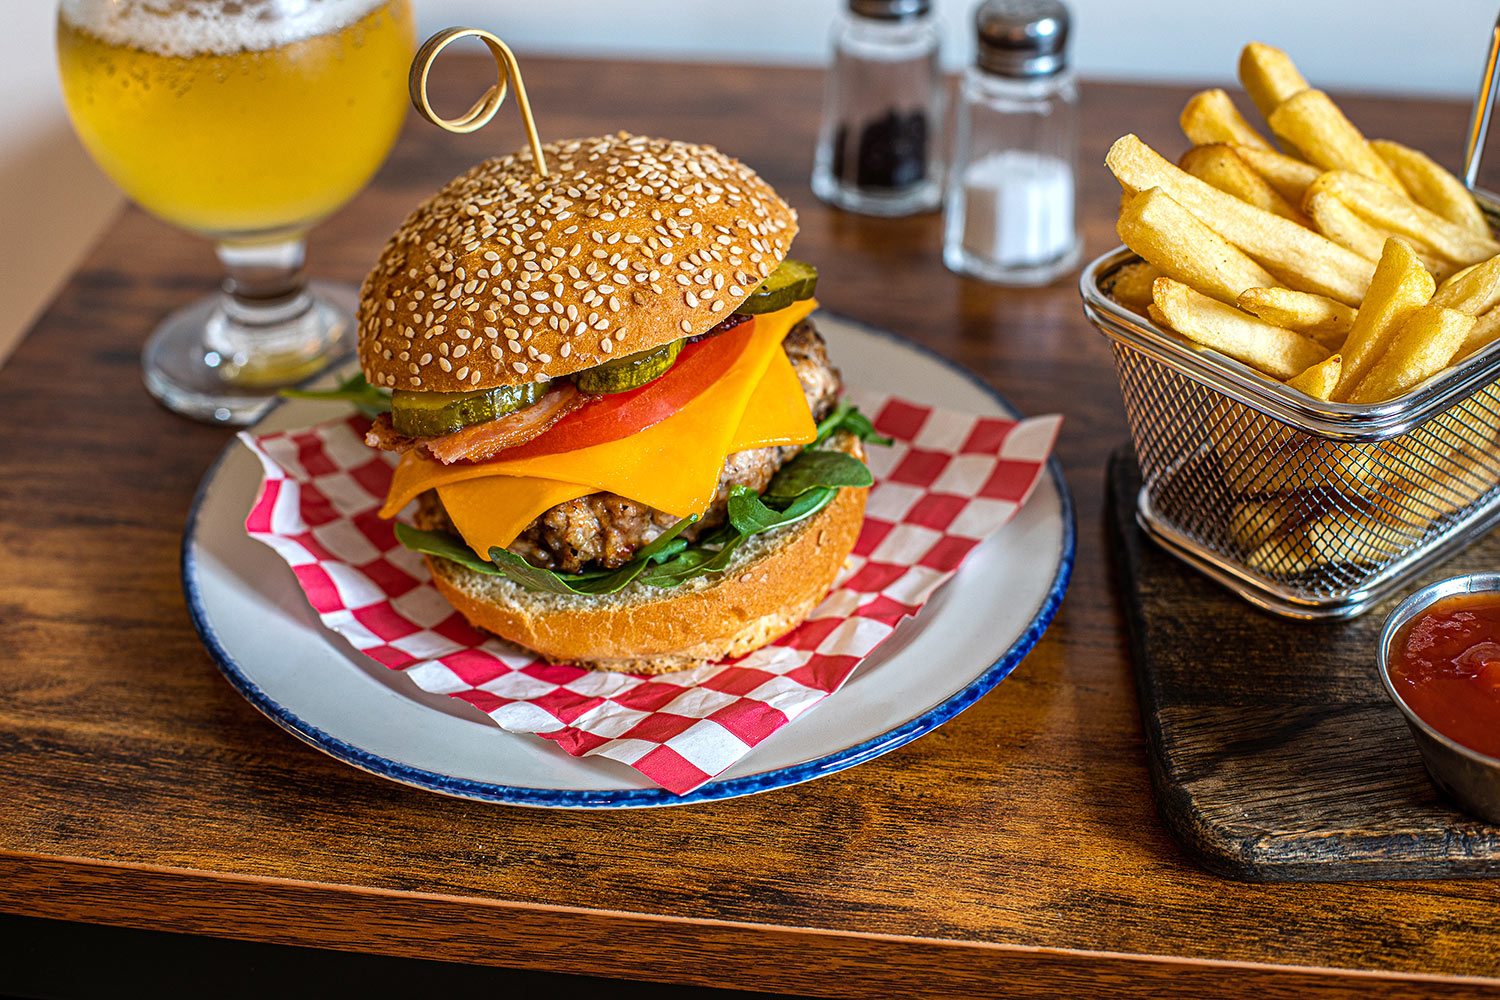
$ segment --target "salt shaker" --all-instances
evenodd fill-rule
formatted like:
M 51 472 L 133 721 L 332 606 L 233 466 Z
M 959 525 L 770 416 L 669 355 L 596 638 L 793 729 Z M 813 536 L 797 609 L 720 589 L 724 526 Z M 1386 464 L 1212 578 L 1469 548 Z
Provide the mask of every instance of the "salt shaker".
M 1081 246 L 1075 222 L 1074 205 L 1078 123 L 1076 83 L 1067 62 L 1068 11 L 1059 0 L 986 0 L 975 11 L 976 63 L 965 71 L 956 115 L 955 144 L 945 199 L 944 260 L 949 269 L 1002 285 L 1046 285 L 1077 265 Z
M 939 61 L 939 35 L 931 16 L 931 0 L 848 0 L 848 7 L 835 24 L 832 39 L 833 54 L 811 188 L 818 197 L 847 211 L 880 216 L 908 215 L 937 209 L 942 197 L 941 163 L 943 92 Z

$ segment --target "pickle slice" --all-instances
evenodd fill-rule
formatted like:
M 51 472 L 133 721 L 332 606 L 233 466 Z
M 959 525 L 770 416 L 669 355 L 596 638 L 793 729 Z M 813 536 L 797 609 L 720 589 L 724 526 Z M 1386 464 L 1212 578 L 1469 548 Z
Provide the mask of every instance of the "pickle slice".
M 457 431 L 465 427 L 495 419 L 528 407 L 540 400 L 550 386 L 548 382 L 536 382 L 463 392 L 442 392 L 399 390 L 393 391 L 391 401 L 392 424 L 398 433 L 413 437 L 436 437 Z
M 642 386 L 665 374 L 675 362 L 683 346 L 681 339 L 657 348 L 628 355 L 576 373 L 571 377 L 579 391 L 590 394 L 609 394 L 625 392 Z
M 759 314 L 779 311 L 799 301 L 811 298 L 815 291 L 818 274 L 816 268 L 804 262 L 788 259 L 781 262 L 773 272 L 751 294 L 735 311 L 747 314 Z

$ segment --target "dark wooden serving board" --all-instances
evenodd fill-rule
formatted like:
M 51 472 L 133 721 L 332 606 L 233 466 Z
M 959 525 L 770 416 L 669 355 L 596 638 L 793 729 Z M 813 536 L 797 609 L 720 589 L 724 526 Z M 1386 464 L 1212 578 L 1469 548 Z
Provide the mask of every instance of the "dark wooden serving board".
M 1160 814 L 1172 834 L 1197 861 L 1216 873 L 1252 881 L 1327 881 L 1500 876 L 1500 828 L 1471 818 L 1450 806 L 1429 780 L 1402 716 L 1389 700 L 1376 671 L 1375 651 L 1385 616 L 1399 596 L 1351 621 L 1314 623 L 1285 620 L 1255 608 L 1156 546 L 1134 521 L 1140 476 L 1129 446 L 1116 450 L 1108 464 L 1109 526 L 1131 644 L 1154 793 Z M 1432 580 L 1500 564 L 1500 533 L 1493 533 L 1406 589 L 1407 593 Z

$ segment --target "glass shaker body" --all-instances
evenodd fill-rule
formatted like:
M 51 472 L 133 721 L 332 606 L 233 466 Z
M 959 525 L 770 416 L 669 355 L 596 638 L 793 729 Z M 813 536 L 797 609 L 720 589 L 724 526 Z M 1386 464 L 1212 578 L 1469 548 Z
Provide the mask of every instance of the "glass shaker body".
M 833 33 L 833 64 L 830 70 L 811 188 L 819 198 L 846 210 L 870 215 L 899 216 L 934 210 L 941 202 L 943 90 L 939 60 L 939 36 L 930 16 L 886 20 L 846 12 L 835 25 Z
M 1068 69 L 1044 76 L 1010 77 L 972 66 L 965 71 L 956 112 L 954 156 L 951 161 L 945 205 L 944 262 L 952 270 L 1003 285 L 1040 285 L 1049 283 L 1078 264 L 1081 245 L 1075 219 L 1076 168 L 1078 136 L 1078 97 L 1075 79 Z

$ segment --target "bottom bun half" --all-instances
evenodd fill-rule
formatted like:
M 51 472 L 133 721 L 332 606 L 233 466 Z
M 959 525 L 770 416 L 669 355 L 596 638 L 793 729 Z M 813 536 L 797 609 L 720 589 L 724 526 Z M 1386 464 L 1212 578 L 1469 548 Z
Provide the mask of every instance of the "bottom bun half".
M 672 590 L 633 584 L 612 596 L 562 595 L 528 590 L 502 577 L 480 574 L 441 557 L 426 558 L 440 592 L 475 626 L 534 651 L 551 661 L 573 663 L 586 668 L 652 675 L 691 668 L 752 651 L 780 637 L 802 622 L 824 597 L 853 548 L 862 523 L 867 489 L 843 488 L 823 510 L 804 521 L 746 539 L 725 571 L 694 579 Z

